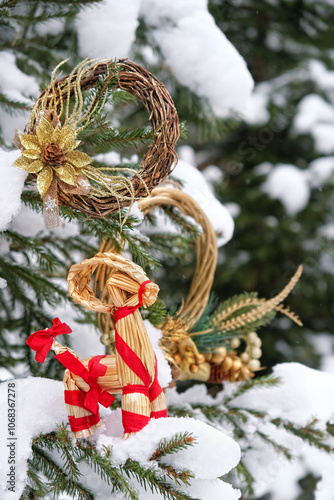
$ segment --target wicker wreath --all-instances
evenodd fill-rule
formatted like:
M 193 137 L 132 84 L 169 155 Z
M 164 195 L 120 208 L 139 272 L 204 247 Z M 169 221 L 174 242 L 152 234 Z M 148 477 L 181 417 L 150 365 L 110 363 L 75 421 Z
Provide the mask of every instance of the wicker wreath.
M 178 116 L 172 99 L 164 84 L 148 71 L 134 62 L 124 59 L 119 61 L 111 60 L 91 63 L 83 62 L 69 75 L 57 80 L 54 72 L 51 85 L 41 94 L 33 108 L 29 124 L 25 127 L 25 134 L 17 134 L 14 142 L 22 151 L 22 156 L 15 164 L 18 168 L 22 168 L 41 179 L 39 190 L 42 196 L 46 193 L 46 187 L 43 192 L 43 183 L 51 171 L 54 178 L 68 159 L 72 168 L 72 179 L 69 175 L 61 177 L 55 188 L 58 204 L 66 205 L 85 213 L 89 217 L 99 218 L 130 205 L 133 200 L 147 196 L 151 190 L 166 178 L 177 162 L 176 144 L 180 134 Z M 69 151 L 56 145 L 51 132 L 62 126 L 58 117 L 65 116 L 63 127 L 64 135 L 74 134 L 73 145 L 76 138 L 73 124 L 88 122 L 83 105 L 82 92 L 92 88 L 96 90 L 95 99 L 90 110 L 102 109 L 107 97 L 108 90 L 117 88 L 128 92 L 141 101 L 148 111 L 154 139 L 143 159 L 140 171 L 127 180 L 127 185 L 117 190 L 117 196 L 109 195 L 104 190 L 102 195 L 91 191 L 90 193 L 80 188 L 80 178 L 76 176 L 77 183 L 73 181 L 73 167 L 77 174 L 84 163 L 89 163 L 88 156 L 78 151 L 73 153 L 74 146 L 68 147 Z M 45 140 L 35 155 L 31 154 L 32 148 L 37 148 L 38 144 L 37 138 L 48 133 L 52 136 L 50 140 Z M 69 114 L 70 100 L 74 95 L 76 113 Z M 66 142 L 65 138 L 61 138 L 61 145 Z M 81 185 L 85 186 L 82 178 Z M 79 107 L 81 112 L 76 111 Z

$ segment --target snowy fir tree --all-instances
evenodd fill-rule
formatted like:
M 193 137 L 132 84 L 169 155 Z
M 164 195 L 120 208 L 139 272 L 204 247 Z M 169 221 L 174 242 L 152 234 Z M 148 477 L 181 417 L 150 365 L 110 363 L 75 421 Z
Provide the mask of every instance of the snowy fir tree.
M 333 335 L 331 330 L 333 258 L 332 188 L 334 169 L 334 57 L 331 27 L 334 11 L 331 1 L 259 1 L 153 0 L 55 1 L 5 0 L 0 3 L 0 187 L 0 357 L 1 433 L 0 498 L 6 500 L 61 499 L 116 499 L 333 500 L 334 483 Z M 134 315 L 152 344 L 158 364 L 157 379 L 164 390 L 169 418 L 153 418 L 125 440 L 127 402 L 131 395 L 117 386 L 115 402 L 100 406 L 101 424 L 94 430 L 99 414 L 86 408 L 89 393 L 102 393 L 87 377 L 87 388 L 75 386 L 75 373 L 65 380 L 68 393 L 78 392 L 76 402 L 64 394 L 62 354 L 86 358 L 106 355 L 107 373 L 122 373 L 120 353 L 115 354 L 115 330 L 113 301 L 118 297 L 111 285 L 123 271 L 109 272 L 115 261 L 138 271 L 137 264 L 160 289 L 158 299 Z M 94 431 L 85 433 L 68 422 L 78 417 L 88 420 Z M 44 358 L 33 339 L 52 339 Z M 47 332 L 70 333 L 53 318 L 69 325 L 73 332 L 53 340 Z M 120 332 L 122 320 L 132 332 L 133 320 L 116 318 Z M 147 292 L 137 286 L 135 307 Z

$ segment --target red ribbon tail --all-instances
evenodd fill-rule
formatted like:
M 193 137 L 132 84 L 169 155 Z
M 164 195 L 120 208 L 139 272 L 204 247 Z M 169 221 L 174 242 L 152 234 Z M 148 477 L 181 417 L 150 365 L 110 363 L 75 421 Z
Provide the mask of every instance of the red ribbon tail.
M 103 406 L 107 408 L 112 405 L 115 400 L 115 397 L 107 392 L 103 390 L 100 394 L 99 399 L 99 403 L 103 405 Z
M 53 340 L 51 337 L 49 340 L 41 349 L 37 350 L 35 357 L 35 360 L 43 364 L 51 348 L 53 341 Z
M 99 391 L 98 387 L 94 387 L 87 392 L 85 396 L 84 406 L 85 408 L 86 409 L 94 414 L 98 413 L 98 409 Z
M 36 332 L 31 335 L 27 338 L 26 343 L 32 350 L 36 352 L 35 360 L 41 363 L 44 363 L 46 357 L 52 345 L 53 339 L 50 335 L 47 335 L 45 329 L 40 331 Z

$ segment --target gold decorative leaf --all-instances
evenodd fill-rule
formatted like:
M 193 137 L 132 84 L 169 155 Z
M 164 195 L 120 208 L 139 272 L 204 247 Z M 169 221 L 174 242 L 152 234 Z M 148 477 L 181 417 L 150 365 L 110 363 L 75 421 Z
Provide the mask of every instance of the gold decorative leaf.
M 73 143 L 73 147 L 69 147 L 68 146 L 67 151 L 72 151 L 78 147 L 81 143 L 81 141 L 79 140 L 75 140 Z
M 40 151 L 36 149 L 25 149 L 22 153 L 23 156 L 32 159 L 36 159 L 40 158 Z
M 42 197 L 45 195 L 49 188 L 51 184 L 53 177 L 53 171 L 51 167 L 49 166 L 45 166 L 40 172 L 38 175 L 37 180 L 37 187 L 39 192 Z
M 52 139 L 54 130 L 51 124 L 43 117 L 41 117 L 38 125 L 36 128 L 36 132 L 40 146 L 42 147 L 47 143 L 52 143 Z
M 15 167 L 28 171 L 28 169 L 30 165 L 32 162 L 32 160 L 22 156 L 19 157 L 19 158 L 15 160 L 14 165 Z
M 28 134 L 21 134 L 20 133 L 19 138 L 23 147 L 29 150 L 36 150 L 40 151 L 41 148 L 39 144 L 38 138 L 36 135 Z
M 70 151 L 66 153 L 66 158 L 68 162 L 69 162 L 77 168 L 82 168 L 89 164 L 93 161 L 91 157 L 84 153 L 77 151 Z
M 56 127 L 53 132 L 52 141 L 59 144 L 62 137 L 62 132 L 60 128 L 58 127 Z
M 62 166 L 56 169 L 56 175 L 64 182 L 71 185 L 75 185 L 76 181 L 77 173 L 74 167 L 68 163 L 64 163 Z
M 37 160 L 31 162 L 27 168 L 25 170 L 30 173 L 37 173 L 43 169 L 45 165 L 44 165 L 42 161 L 37 159 Z
M 65 153 L 68 151 L 72 151 L 76 146 L 75 147 L 76 137 L 76 127 L 73 125 L 68 125 L 61 129 L 61 137 L 59 141 L 59 146 L 63 149 Z

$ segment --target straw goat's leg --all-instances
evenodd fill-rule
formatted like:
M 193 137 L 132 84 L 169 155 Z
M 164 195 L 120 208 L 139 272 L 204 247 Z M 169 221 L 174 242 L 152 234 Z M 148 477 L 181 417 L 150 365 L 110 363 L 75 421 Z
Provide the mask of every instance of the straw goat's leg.
M 93 434 L 94 430 L 102 424 L 98 413 L 94 415 L 90 412 L 81 406 L 84 398 L 84 392 L 76 384 L 70 371 L 66 368 L 63 381 L 65 388 L 65 401 L 71 401 L 71 404 L 66 403 L 67 412 L 70 425 L 74 438 L 85 438 Z
M 156 418 L 167 417 L 167 408 L 164 391 L 160 395 L 151 402 L 151 418 Z
M 123 394 L 122 399 L 122 416 L 124 431 L 123 437 L 126 438 L 130 436 L 134 433 L 140 430 L 149 422 L 150 418 L 151 410 L 150 405 L 150 401 L 147 395 L 139 392 L 132 392 L 129 394 Z

